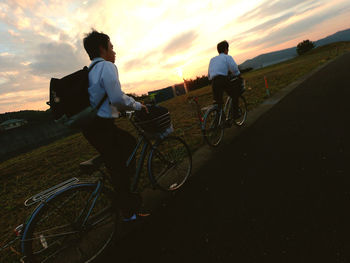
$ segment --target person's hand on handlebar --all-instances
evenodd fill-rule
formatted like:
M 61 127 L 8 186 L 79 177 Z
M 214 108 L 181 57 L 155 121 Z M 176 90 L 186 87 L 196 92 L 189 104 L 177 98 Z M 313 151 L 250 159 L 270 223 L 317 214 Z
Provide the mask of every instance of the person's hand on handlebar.
M 147 106 L 143 104 L 141 104 L 141 108 L 142 106 L 141 110 L 144 109 L 148 115 L 149 112 Z

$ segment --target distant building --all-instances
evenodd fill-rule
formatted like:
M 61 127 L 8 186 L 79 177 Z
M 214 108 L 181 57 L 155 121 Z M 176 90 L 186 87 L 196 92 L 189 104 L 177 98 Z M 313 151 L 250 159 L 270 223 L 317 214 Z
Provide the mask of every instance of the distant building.
M 22 119 L 13 119 L 5 121 L 0 124 L 0 131 L 4 131 L 20 127 L 28 123 L 26 120 Z
M 161 103 L 160 102 L 168 100 L 174 97 L 175 96 L 174 91 L 172 86 L 162 89 L 149 92 L 148 91 L 148 95 L 157 103 Z
M 176 96 L 182 95 L 187 93 L 186 92 L 186 91 L 184 83 L 180 83 L 182 84 L 175 84 L 173 87 L 175 91 Z
M 176 96 L 179 96 L 187 93 L 187 90 L 183 82 L 180 84 L 176 84 L 172 86 L 170 86 L 166 88 L 148 92 L 149 97 L 154 100 L 155 100 L 156 103 L 160 103 L 160 102 L 168 100 Z

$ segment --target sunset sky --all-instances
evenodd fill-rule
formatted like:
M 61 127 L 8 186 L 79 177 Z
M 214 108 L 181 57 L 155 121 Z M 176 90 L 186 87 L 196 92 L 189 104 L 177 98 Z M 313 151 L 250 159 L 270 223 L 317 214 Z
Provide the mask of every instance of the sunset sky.
M 344 29 L 350 28 L 350 0 L 228 0 L 138 0 L 134 1 L 116 0 L 87 0 L 83 1 L 55 0 L 2 0 L 0 4 L 0 113 L 27 109 L 38 110 L 47 109 L 49 82 L 51 77 L 62 77 L 77 70 L 90 63 L 82 44 L 83 36 L 93 28 L 109 35 L 117 53 L 116 64 L 119 70 L 120 79 L 124 92 L 140 94 L 181 82 L 186 79 L 207 74 L 209 59 L 217 54 L 216 43 L 226 39 L 230 44 L 230 53 L 239 64 L 260 54 L 295 46 L 304 39 L 317 40 Z

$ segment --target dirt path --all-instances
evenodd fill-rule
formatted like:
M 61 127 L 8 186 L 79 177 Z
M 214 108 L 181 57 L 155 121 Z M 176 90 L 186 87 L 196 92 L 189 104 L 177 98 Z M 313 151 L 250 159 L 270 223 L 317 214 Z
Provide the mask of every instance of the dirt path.
M 120 244 L 116 246 L 102 262 L 271 262 L 350 262 L 350 182 L 348 156 L 350 145 L 349 141 L 350 87 L 350 54 L 346 54 L 339 59 L 331 63 L 303 83 L 270 110 L 248 129 L 227 145 L 220 148 L 214 159 L 203 166 L 193 180 L 162 209 L 147 222 L 139 227 Z

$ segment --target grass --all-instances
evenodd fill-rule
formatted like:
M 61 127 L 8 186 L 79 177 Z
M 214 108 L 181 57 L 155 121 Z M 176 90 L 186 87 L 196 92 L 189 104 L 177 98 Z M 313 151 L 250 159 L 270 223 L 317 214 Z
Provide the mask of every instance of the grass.
M 24 222 L 26 217 L 32 212 L 33 207 L 25 208 L 23 204 L 25 199 L 45 189 L 74 176 L 79 176 L 79 163 L 92 157 L 97 153 L 79 133 L 68 137 L 8 160 L 0 164 L 0 248 L 2 243 L 14 238 L 13 231 L 14 227 Z M 243 75 L 247 82 L 245 96 L 249 105 L 249 109 L 253 109 L 266 99 L 266 94 L 264 78 L 266 76 L 272 96 L 281 89 L 321 65 L 350 50 L 350 42 L 339 42 L 315 49 L 304 55 L 285 62 L 249 72 Z M 175 98 L 160 104 L 170 109 L 172 119 L 176 134 L 183 136 L 193 152 L 199 148 L 203 143 L 194 108 L 187 101 L 187 96 L 198 96 L 200 105 L 205 106 L 212 103 L 211 87 L 209 86 Z M 5 253 L 0 251 L 0 262 L 10 262 L 17 257 L 15 252 L 6 249 Z M 119 126 L 135 134 L 134 129 L 124 118 L 116 121 Z

